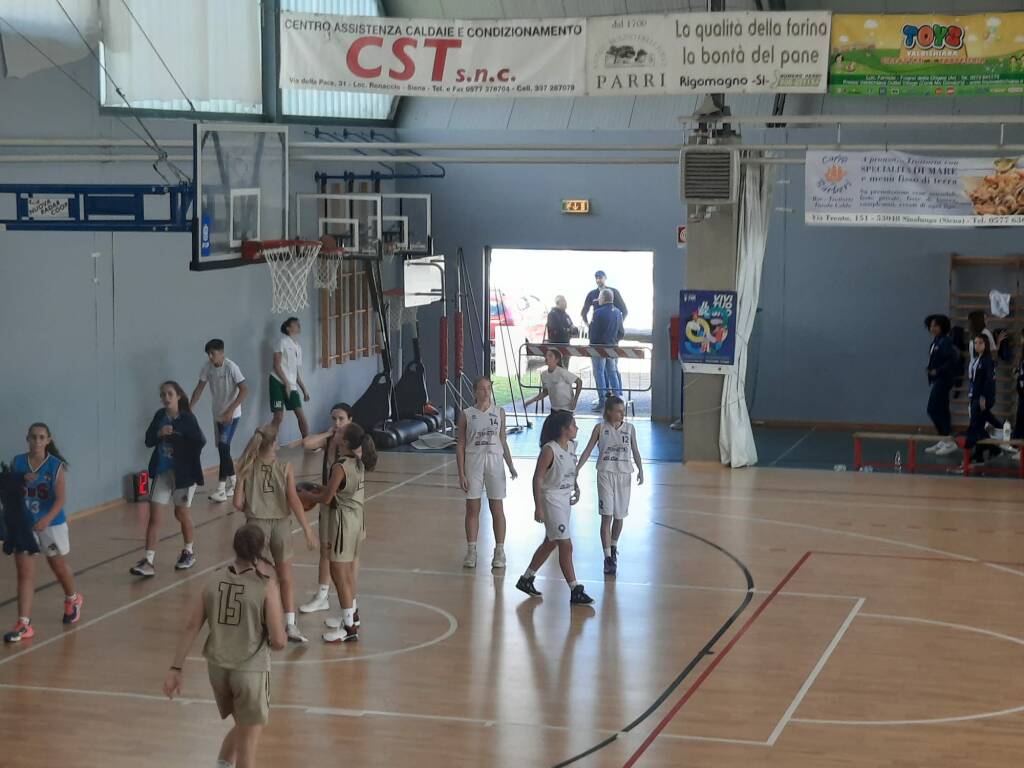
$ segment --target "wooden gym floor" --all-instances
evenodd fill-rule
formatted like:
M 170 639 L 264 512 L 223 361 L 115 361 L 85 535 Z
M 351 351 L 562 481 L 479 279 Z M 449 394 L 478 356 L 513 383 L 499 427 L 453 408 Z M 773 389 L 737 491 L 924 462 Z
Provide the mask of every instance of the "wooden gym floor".
M 691 766 L 817 768 L 824 766 L 1013 766 L 1024 748 L 1024 630 L 1024 527 L 1018 482 L 765 469 L 730 471 L 711 466 L 650 464 L 645 487 L 634 489 L 617 578 L 603 578 L 592 469 L 588 468 L 574 523 L 577 573 L 597 601 L 595 609 L 571 608 L 553 557 L 538 580 L 544 599 L 528 599 L 513 587 L 541 536 L 529 498 L 531 461 L 518 460 L 520 478 L 510 485 L 507 572 L 490 572 L 491 534 L 485 524 L 478 571 L 461 570 L 463 506 L 451 457 L 385 453 L 368 486 L 368 542 L 362 575 L 360 643 L 326 647 L 318 639 L 322 613 L 301 619 L 313 642 L 275 655 L 271 721 L 261 744 L 261 766 L 553 766 L 573 763 L 582 766 Z M 71 631 L 61 629 L 59 588 L 44 588 L 37 594 L 35 640 L 0 650 L 0 704 L 7 734 L 0 763 L 9 768 L 62 765 L 115 767 L 212 765 L 226 727 L 218 720 L 201 660 L 186 666 L 186 701 L 170 703 L 159 693 L 186 602 L 229 553 L 230 537 L 240 518 L 200 496 L 196 505 L 198 567 L 182 575 L 171 567 L 180 541 L 170 520 L 158 554 L 156 579 L 138 582 L 126 573 L 142 546 L 141 506 L 128 504 L 73 520 L 71 560 L 86 598 L 84 620 Z M 15 620 L 13 564 L 8 558 L 0 572 L 0 618 L 5 628 Z M 296 571 L 300 602 L 316 584 L 315 554 L 301 550 Z M 321 459 L 309 456 L 301 471 L 315 475 Z

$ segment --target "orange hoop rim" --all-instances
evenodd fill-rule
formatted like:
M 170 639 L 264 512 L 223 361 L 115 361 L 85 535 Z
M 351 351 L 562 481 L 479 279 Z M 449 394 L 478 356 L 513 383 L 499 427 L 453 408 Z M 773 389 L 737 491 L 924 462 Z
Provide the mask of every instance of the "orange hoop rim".
M 251 240 L 243 241 L 241 247 L 242 258 L 249 262 L 256 263 L 265 261 L 263 250 L 287 248 L 290 250 L 295 248 L 321 245 L 320 241 L 314 240 L 290 239 L 279 239 L 277 240 Z

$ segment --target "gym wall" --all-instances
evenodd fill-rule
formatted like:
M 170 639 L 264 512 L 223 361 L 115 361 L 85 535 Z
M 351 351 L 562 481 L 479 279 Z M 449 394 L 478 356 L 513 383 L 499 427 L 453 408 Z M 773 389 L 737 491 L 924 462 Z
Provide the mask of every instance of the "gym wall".
M 190 394 L 205 358 L 203 346 L 211 336 L 225 339 L 228 356 L 239 364 L 251 387 L 234 445 L 237 456 L 257 425 L 269 421 L 267 378 L 271 360 L 270 345 L 276 341 L 283 317 L 270 314 L 270 275 L 265 265 L 201 273 L 188 271 L 192 235 L 179 233 L 1 232 L 0 237 L 0 326 L 5 330 L 5 372 L 0 415 L 0 458 L 6 461 L 26 448 L 24 438 L 29 422 L 47 422 L 70 464 L 69 511 L 115 499 L 126 492 L 125 476 L 146 467 L 150 453 L 143 443 L 144 430 L 159 404 L 158 385 L 173 378 Z M 3 137 L 127 137 L 126 130 L 53 69 L 21 79 L 0 79 L 0 103 L 19 105 L 5 112 L 0 132 Z M 312 307 L 298 314 L 303 325 L 304 377 L 312 398 L 307 410 L 313 429 L 327 428 L 329 404 L 344 399 L 355 401 L 378 368 L 376 356 L 321 370 L 315 297 Z M 7 182 L 151 183 L 157 178 L 146 164 L 50 164 L 0 165 L 0 176 Z M 208 441 L 203 457 L 205 467 L 217 464 L 208 390 L 196 410 Z M 191 122 L 151 118 L 147 123 L 159 138 L 190 139 Z M 314 192 L 313 167 L 292 166 L 291 190 Z M 95 82 L 95 69 L 86 62 L 71 67 L 80 82 Z M 299 437 L 293 417 L 285 421 L 283 440 Z M 296 126 L 292 135 L 298 141 L 303 129 Z

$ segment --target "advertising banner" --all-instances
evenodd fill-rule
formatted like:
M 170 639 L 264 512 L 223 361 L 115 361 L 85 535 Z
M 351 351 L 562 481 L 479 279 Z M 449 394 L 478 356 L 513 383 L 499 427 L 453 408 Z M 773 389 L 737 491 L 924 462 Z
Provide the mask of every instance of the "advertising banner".
M 735 360 L 735 340 L 734 327 L 737 309 L 736 291 L 682 290 L 680 294 L 680 323 L 682 327 L 679 337 L 679 358 L 685 371 L 700 373 L 728 373 Z
M 807 151 L 805 171 L 805 222 L 809 224 L 866 224 L 880 226 L 945 226 L 949 227 L 1024 226 L 1024 169 L 1019 168 L 1017 158 L 953 158 L 920 156 L 897 152 Z
M 832 45 L 828 90 L 833 94 L 898 96 L 917 95 L 947 96 L 968 95 L 1018 95 L 1024 92 L 1024 13 L 994 13 L 953 16 L 927 14 L 835 14 L 832 19 Z
M 560 18 L 513 20 L 402 19 L 284 12 L 280 13 L 280 88 L 386 93 L 394 95 L 458 97 L 571 96 L 584 93 L 585 20 L 581 18 Z
M 826 91 L 831 13 L 830 12 L 747 12 L 689 13 L 591 17 L 587 21 L 587 91 L 588 95 L 722 93 L 822 93 Z

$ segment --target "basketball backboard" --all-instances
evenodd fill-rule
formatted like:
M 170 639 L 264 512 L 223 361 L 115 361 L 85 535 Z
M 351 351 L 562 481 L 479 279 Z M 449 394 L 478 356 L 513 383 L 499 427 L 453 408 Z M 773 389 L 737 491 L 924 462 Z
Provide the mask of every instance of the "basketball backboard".
M 406 259 L 403 263 L 403 281 L 404 303 L 405 307 L 423 306 L 441 300 L 443 296 L 443 291 L 445 268 L 445 260 L 443 255 L 433 255 L 431 256 Z
M 401 222 L 389 221 L 387 216 L 381 217 L 382 203 L 381 195 L 368 193 L 301 193 L 295 195 L 295 212 L 294 231 L 296 237 L 313 240 L 318 239 L 324 235 L 331 235 L 336 238 L 337 244 L 348 252 L 366 256 L 376 256 L 378 242 L 384 241 L 385 224 L 389 227 L 401 226 Z
M 384 218 L 384 241 L 393 245 L 396 251 L 417 256 L 424 256 L 432 254 L 431 194 L 422 193 L 386 193 L 381 195 Z
M 278 240 L 288 238 L 288 128 L 284 126 L 197 123 L 194 127 L 194 174 L 196 193 L 191 269 L 199 271 L 239 266 L 251 263 L 241 258 L 241 243 L 246 240 Z

